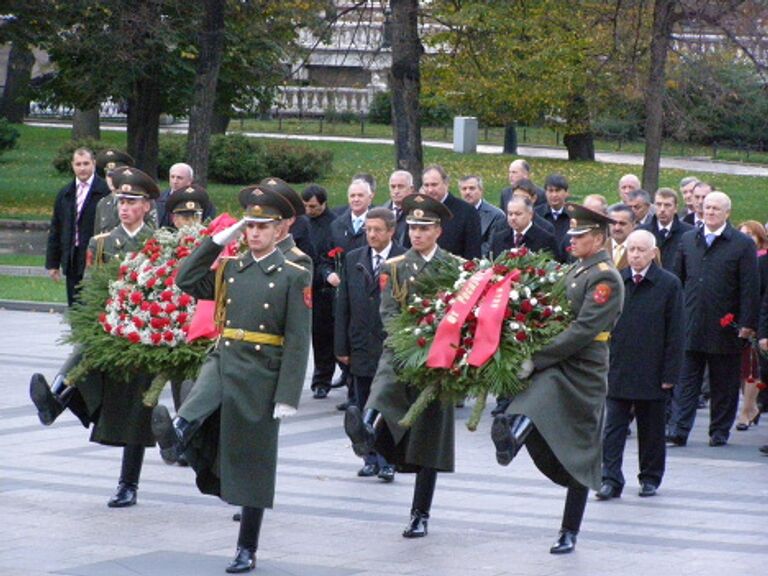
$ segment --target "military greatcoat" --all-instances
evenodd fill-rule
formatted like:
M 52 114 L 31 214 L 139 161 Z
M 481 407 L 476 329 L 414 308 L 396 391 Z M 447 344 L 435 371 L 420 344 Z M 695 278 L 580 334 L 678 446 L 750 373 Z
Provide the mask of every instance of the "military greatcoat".
M 371 393 L 365 408 L 378 410 L 386 422 L 388 433 L 378 434 L 375 449 L 400 471 L 409 472 L 424 467 L 434 468 L 440 471 L 452 472 L 454 468 L 454 406 L 436 401 L 430 404 L 409 430 L 398 424 L 419 394 L 419 390 L 405 382 L 399 381 L 394 369 L 393 350 L 385 344 L 372 384 Z M 414 284 L 420 276 L 432 273 L 438 262 L 454 260 L 458 263 L 458 259 L 439 247 L 429 263 L 416 250 L 410 249 L 404 254 L 385 261 L 382 277 L 386 276 L 387 282 L 382 288 L 380 312 L 384 326 L 400 313 L 403 302 L 397 300 L 395 293 L 407 294 L 408 300 L 416 293 Z
M 566 294 L 571 306 L 573 321 L 569 327 L 533 356 L 534 369 L 529 388 L 514 398 L 507 414 L 524 414 L 532 420 L 536 428 L 526 444 L 537 467 L 557 484 L 568 485 L 569 475 L 583 485 L 598 490 L 601 482 L 602 447 L 601 443 L 607 382 L 609 351 L 607 334 L 614 326 L 622 309 L 624 293 L 623 283 L 608 254 L 602 250 L 595 255 L 577 262 L 566 275 Z
M 272 417 L 275 403 L 298 406 L 308 359 L 311 324 L 311 272 L 286 260 L 281 251 L 276 249 L 257 263 L 249 251 L 235 259 L 222 261 L 221 286 L 225 287 L 225 329 L 282 337 L 282 344 L 255 343 L 222 335 L 202 367 L 195 385 L 179 411 L 181 417 L 198 427 L 185 454 L 197 475 L 197 484 L 202 492 L 217 495 L 230 504 L 260 508 L 273 507 L 279 421 Z M 214 299 L 216 278 L 210 267 L 222 249 L 208 238 L 181 264 L 176 280 L 178 287 L 197 298 Z
M 277 248 L 283 253 L 285 259 L 306 269 L 313 273 L 313 263 L 312 258 L 301 250 L 296 244 L 294 237 L 290 233 L 277 244 Z
M 136 375 L 128 382 L 107 372 L 91 371 L 76 386 L 84 400 L 91 419 L 94 423 L 91 435 L 91 441 L 114 446 L 135 445 L 154 446 L 155 442 L 151 430 L 151 409 L 144 405 L 142 397 L 152 382 L 151 376 L 144 374 Z M 134 237 L 130 236 L 122 226 L 118 226 L 110 232 L 92 237 L 88 247 L 89 262 L 95 265 L 117 258 L 122 259 L 127 253 L 139 250 L 152 234 L 152 230 L 145 224 Z

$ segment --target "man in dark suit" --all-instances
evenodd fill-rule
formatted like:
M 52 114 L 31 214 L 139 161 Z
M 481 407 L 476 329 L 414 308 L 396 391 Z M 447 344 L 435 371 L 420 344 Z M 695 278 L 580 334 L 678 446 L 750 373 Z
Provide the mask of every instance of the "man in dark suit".
M 682 202 L 678 215 L 682 218 L 681 219 L 693 211 L 693 189 L 698 182 L 698 178 L 693 176 L 687 176 L 682 178 L 679 185 L 680 195 Z
M 438 240 L 438 245 L 443 249 L 466 260 L 481 257 L 481 234 L 480 217 L 475 209 L 464 201 L 450 194 L 448 190 L 449 184 L 449 178 L 447 173 L 441 165 L 432 165 L 425 168 L 422 177 L 422 184 L 423 192 L 435 200 L 444 204 L 454 216 L 444 224 L 441 235 Z
M 704 224 L 704 216 L 703 212 L 704 208 L 704 200 L 708 194 L 712 192 L 713 190 L 712 186 L 706 182 L 698 181 L 693 186 L 692 193 L 693 207 L 693 211 L 684 216 L 683 221 L 688 224 L 701 228 Z
M 383 206 L 392 211 L 395 217 L 395 229 L 393 241 L 402 246 L 406 246 L 406 241 L 408 237 L 408 227 L 405 221 L 405 216 L 402 206 L 403 199 L 414 192 L 413 177 L 410 172 L 403 170 L 397 170 L 390 175 L 389 184 L 390 200 Z
M 654 235 L 646 230 L 635 230 L 626 240 L 629 266 L 621 272 L 625 288 L 625 298 L 622 313 L 611 334 L 606 411 L 606 422 L 603 435 L 602 484 L 596 495 L 600 501 L 620 496 L 625 483 L 622 467 L 627 428 L 633 416 L 637 419 L 638 436 L 640 497 L 654 496 L 661 482 L 665 467 L 665 411 L 666 397 L 678 380 L 683 356 L 683 311 L 682 288 L 679 280 L 675 275 L 660 268 L 654 263 L 656 248 Z
M 508 204 L 507 212 L 508 230 L 497 235 L 492 239 L 491 252 L 495 258 L 504 251 L 513 248 L 525 247 L 534 252 L 547 251 L 555 257 L 557 253 L 557 246 L 554 236 L 533 223 L 533 204 L 527 198 L 513 197 Z
M 545 192 L 547 201 L 545 205 L 536 206 L 535 211 L 540 216 L 546 221 L 552 224 L 554 231 L 555 240 L 559 247 L 571 244 L 567 234 L 570 227 L 570 217 L 568 213 L 564 208 L 569 195 L 569 184 L 566 178 L 559 174 L 549 174 L 545 181 Z
M 469 204 L 475 208 L 480 216 L 481 232 L 481 254 L 484 256 L 488 254 L 491 248 L 491 242 L 494 236 L 507 230 L 506 216 L 504 212 L 487 202 L 484 198 L 484 190 L 482 178 L 474 175 L 462 177 L 459 181 L 459 187 L 462 198 Z
M 50 277 L 55 281 L 59 281 L 62 272 L 66 278 L 66 286 L 68 303 L 71 307 L 77 298 L 78 286 L 83 277 L 86 263 L 86 251 L 94 230 L 96 208 L 100 200 L 110 194 L 110 190 L 106 182 L 95 173 L 95 158 L 93 152 L 84 148 L 78 148 L 73 154 L 72 167 L 75 177 L 73 181 L 58 192 L 54 206 L 47 243 L 45 267 Z
M 662 267 L 667 270 L 673 270 L 677 251 L 683 234 L 692 228 L 692 226 L 680 220 L 677 214 L 678 206 L 678 195 L 672 188 L 661 188 L 656 192 L 654 204 L 657 211 L 650 221 L 651 222 L 639 228 L 649 231 L 654 235 L 661 260 Z
M 310 238 L 315 252 L 312 300 L 312 343 L 314 366 L 311 387 L 315 399 L 327 398 L 335 368 L 332 345 L 334 324 L 333 305 L 336 290 L 325 281 L 321 268 L 325 263 L 324 257 L 332 247 L 331 225 L 335 218 L 327 205 L 327 190 L 316 184 L 311 184 L 302 191 L 302 196 L 309 222 Z
M 337 301 L 334 344 L 336 356 L 341 363 L 348 365 L 353 379 L 356 400 L 359 406 L 365 406 L 369 396 L 372 383 L 383 348 L 385 333 L 379 312 L 380 300 L 379 274 L 383 267 L 384 262 L 405 252 L 404 248 L 392 241 L 395 230 L 395 219 L 391 211 L 381 207 L 368 210 L 365 227 L 368 246 L 357 248 L 346 254 Z M 364 465 L 358 472 L 359 477 L 377 476 L 386 482 L 394 480 L 394 467 L 379 453 L 372 451 L 363 456 Z
M 605 249 L 612 257 L 617 270 L 621 271 L 628 266 L 625 243 L 628 236 L 635 229 L 635 220 L 634 213 L 629 206 L 623 204 L 620 204 L 609 207 L 608 213 L 613 222 L 610 226 L 610 237 L 606 243 Z
M 185 190 L 192 185 L 194 178 L 194 172 L 191 166 L 185 163 L 177 163 L 172 165 L 169 171 L 169 188 L 163 191 L 157 201 L 155 202 L 159 227 L 168 227 L 172 226 L 172 213 L 166 209 L 166 205 L 171 195 L 181 190 Z M 213 202 L 209 199 L 202 216 L 204 221 L 213 218 L 216 214 L 216 210 Z
M 629 199 L 628 206 L 632 209 L 635 216 L 635 220 L 636 226 L 641 226 L 650 223 L 655 211 L 652 205 L 651 196 L 648 192 L 642 189 L 638 189 L 629 193 Z
M 533 182 L 527 179 L 522 179 L 513 188 L 511 199 L 516 197 L 529 200 L 536 208 L 536 200 L 537 196 L 536 187 Z M 548 221 L 534 209 L 533 218 L 533 224 L 553 235 L 555 234 L 555 228 L 552 222 Z M 507 208 L 505 206 L 504 210 L 506 215 Z
M 506 212 L 506 207 L 513 194 L 514 191 L 520 181 L 525 180 L 530 180 L 531 174 L 531 167 L 529 163 L 522 159 L 516 159 L 510 163 L 508 170 L 508 178 L 509 186 L 501 191 L 500 198 L 500 209 Z M 544 190 L 534 185 L 533 186 L 536 196 L 533 201 L 536 206 L 542 205 L 546 203 L 546 198 Z
M 685 446 L 693 425 L 705 368 L 709 367 L 710 383 L 710 422 L 709 426 L 710 446 L 721 446 L 726 444 L 737 410 L 740 381 L 740 361 L 745 339 L 755 334 L 759 304 L 759 284 L 755 245 L 751 239 L 734 228 L 728 222 L 731 206 L 730 198 L 722 192 L 710 192 L 704 200 L 704 227 L 686 232 L 683 236 L 674 269 L 684 286 L 686 323 L 685 356 L 680 384 L 675 387 L 667 441 L 678 446 Z M 731 313 L 739 327 L 721 326 L 721 319 Z

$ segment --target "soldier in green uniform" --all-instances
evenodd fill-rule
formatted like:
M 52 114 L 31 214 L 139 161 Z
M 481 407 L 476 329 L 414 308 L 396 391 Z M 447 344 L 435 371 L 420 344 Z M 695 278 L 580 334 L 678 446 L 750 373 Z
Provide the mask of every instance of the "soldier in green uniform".
M 210 205 L 210 199 L 205 189 L 198 185 L 193 184 L 183 189 L 178 191 L 170 197 L 166 204 L 166 211 L 171 214 L 171 221 L 174 228 L 178 229 L 185 226 L 200 224 L 203 218 L 203 214 Z
M 135 165 L 134 159 L 125 152 L 111 148 L 99 152 L 96 157 L 96 167 L 98 172 L 103 175 L 112 193 L 101 199 L 97 205 L 96 210 L 94 230 L 95 234 L 106 233 L 115 228 L 120 222 L 118 214 L 119 202 L 115 191 L 114 178 L 118 172 Z M 153 200 L 150 209 L 144 217 L 144 221 L 152 228 L 156 227 L 157 221 L 157 215 Z
M 566 275 L 566 294 L 572 308 L 573 320 L 569 327 L 538 352 L 520 368 L 518 376 L 531 379 L 529 388 L 514 398 L 505 413 L 495 417 L 491 431 L 498 463 L 508 465 L 524 443 L 539 470 L 554 482 L 568 488 L 560 533 L 550 552 L 554 554 L 568 553 L 574 550 L 588 495 L 588 488 L 599 489 L 601 482 L 601 439 L 607 383 L 610 333 L 623 307 L 623 283 L 608 254 L 603 249 L 607 233 L 607 224 L 613 222 L 609 217 L 581 206 L 569 203 L 566 208 L 571 218 L 570 231 L 572 256 L 578 260 Z
M 364 411 L 353 405 L 348 408 L 345 415 L 345 430 L 352 442 L 353 449 L 358 456 L 365 456 L 374 448 L 401 472 L 416 472 L 416 478 L 410 520 L 402 535 L 407 538 L 427 536 L 427 526 L 438 471 L 449 472 L 454 471 L 454 406 L 437 401 L 432 402 L 409 430 L 398 425 L 420 393 L 416 388 L 399 380 L 394 370 L 393 350 L 385 344 Z M 437 246 L 437 240 L 442 231 L 442 225 L 452 217 L 451 211 L 441 203 L 423 194 L 411 194 L 402 201 L 412 247 L 404 254 L 386 261 L 379 279 L 382 288 L 380 311 L 384 326 L 400 312 L 417 290 L 419 278 L 432 273 L 440 262 L 455 260 L 458 266 L 458 259 Z
M 142 396 L 151 383 L 150 375 L 138 375 L 127 383 L 106 373 L 93 371 L 82 378 L 75 388 L 66 384 L 66 375 L 79 363 L 83 352 L 77 347 L 60 370 L 50 389 L 42 374 L 34 374 L 30 383 L 30 396 L 38 411 L 39 418 L 44 425 L 51 425 L 66 407 L 87 427 L 93 423 L 91 441 L 106 445 L 124 447 L 121 472 L 117 490 L 108 503 L 108 507 L 119 508 L 135 505 L 137 499 L 137 491 L 145 447 L 154 445 L 150 424 L 151 411 L 143 405 Z M 150 208 L 150 200 L 158 196 L 159 190 L 151 178 L 136 168 L 128 168 L 116 180 L 120 225 L 108 233 L 92 237 L 88 250 L 88 266 L 98 266 L 114 258 L 122 258 L 126 253 L 138 250 L 153 232 L 142 220 Z
M 279 423 L 281 418 L 295 413 L 302 390 L 308 358 L 311 322 L 311 272 L 286 259 L 276 245 L 278 223 L 293 216 L 293 210 L 287 201 L 273 190 L 249 187 L 246 214 L 243 220 L 205 240 L 181 265 L 176 279 L 178 287 L 198 298 L 215 299 L 217 303 L 217 320 L 222 329 L 221 336 L 202 367 L 195 385 L 172 422 L 166 407 L 159 405 L 154 409 L 152 426 L 164 460 L 173 462 L 183 453 L 196 473 L 198 488 L 204 493 L 216 495 L 231 504 L 242 506 L 236 556 L 227 568 L 230 573 L 244 572 L 255 568 L 255 555 L 264 508 L 273 506 Z M 224 259 L 214 274 L 210 268 L 224 247 L 239 236 L 246 224 L 247 252 L 233 259 Z

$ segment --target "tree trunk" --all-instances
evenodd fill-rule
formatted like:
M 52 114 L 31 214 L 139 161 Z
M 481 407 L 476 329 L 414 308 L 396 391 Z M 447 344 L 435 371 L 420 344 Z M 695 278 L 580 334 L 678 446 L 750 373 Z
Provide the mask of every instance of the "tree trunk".
M 211 123 L 211 134 L 226 134 L 227 129 L 231 119 L 229 115 L 224 114 L 214 111 Z
M 566 134 L 564 137 L 564 143 L 568 151 L 568 161 L 594 161 L 595 157 L 593 134 L 590 132 L 578 134 Z
M 100 139 L 100 127 L 99 108 L 95 107 L 88 110 L 84 110 L 76 109 L 73 116 L 72 140 L 80 140 L 86 138 Z
M 511 123 L 504 126 L 504 131 L 503 154 L 511 154 L 515 155 L 518 153 L 517 146 L 517 138 L 516 123 Z
M 189 127 L 187 145 L 187 158 L 195 173 L 195 181 L 202 186 L 207 186 L 207 177 L 211 129 L 218 77 L 222 59 L 224 40 L 224 20 L 225 0 L 204 0 L 205 13 L 203 27 L 200 37 L 200 53 L 195 80 L 193 102 L 189 117 Z
M 665 90 L 665 69 L 668 47 L 674 21 L 674 11 L 676 0 L 655 0 L 650 51 L 650 67 L 649 78 L 645 98 L 646 111 L 645 134 L 645 148 L 642 181 L 643 188 L 653 195 L 658 187 L 662 141 L 663 121 L 663 102 Z
M 159 124 L 162 107 L 162 96 L 153 76 L 149 75 L 135 81 L 132 88 L 132 92 L 128 99 L 127 124 L 127 151 L 136 161 L 136 166 L 154 178 L 158 177 L 157 172 L 159 141 Z
M 0 116 L 5 118 L 12 123 L 22 123 L 28 109 L 29 101 L 28 88 L 34 63 L 34 56 L 27 46 L 14 42 L 11 47 L 8 59 L 5 85 L 0 103 Z
M 392 65 L 390 73 L 390 85 L 392 93 L 392 113 L 396 158 L 396 169 L 410 171 L 414 178 L 414 184 L 417 191 L 420 186 L 423 167 L 423 156 L 420 126 L 420 107 L 419 103 L 420 83 L 420 59 L 423 48 L 418 36 L 418 0 L 391 0 L 392 20 Z

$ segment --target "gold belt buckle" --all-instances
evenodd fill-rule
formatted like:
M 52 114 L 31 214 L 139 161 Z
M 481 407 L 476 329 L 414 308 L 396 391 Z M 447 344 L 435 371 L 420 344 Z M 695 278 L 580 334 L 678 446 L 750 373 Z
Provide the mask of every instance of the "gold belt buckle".
M 236 329 L 234 333 L 233 339 L 241 341 L 245 338 L 245 331 L 241 329 Z

